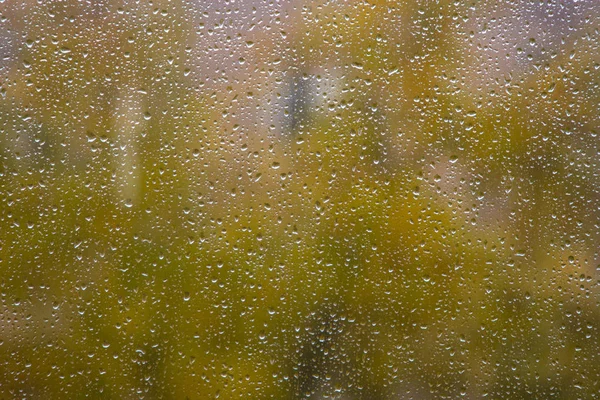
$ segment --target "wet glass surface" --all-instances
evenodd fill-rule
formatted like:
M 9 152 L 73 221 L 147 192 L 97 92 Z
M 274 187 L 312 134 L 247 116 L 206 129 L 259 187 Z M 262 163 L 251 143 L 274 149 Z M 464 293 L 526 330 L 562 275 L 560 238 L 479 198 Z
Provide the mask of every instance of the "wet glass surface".
M 0 397 L 4 399 L 442 399 L 593 399 L 600 393 L 600 255 L 600 119 L 600 4 L 596 1 L 255 1 L 66 1 L 0 0 Z

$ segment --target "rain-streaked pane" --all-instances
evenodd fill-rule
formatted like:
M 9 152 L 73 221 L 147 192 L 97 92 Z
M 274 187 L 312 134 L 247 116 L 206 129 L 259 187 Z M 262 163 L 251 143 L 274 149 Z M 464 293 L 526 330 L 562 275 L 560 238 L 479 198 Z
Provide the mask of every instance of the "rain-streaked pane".
M 600 5 L 597 0 L 431 1 L 183 0 L 0 0 L 0 399 L 284 399 L 592 399 L 600 397 Z

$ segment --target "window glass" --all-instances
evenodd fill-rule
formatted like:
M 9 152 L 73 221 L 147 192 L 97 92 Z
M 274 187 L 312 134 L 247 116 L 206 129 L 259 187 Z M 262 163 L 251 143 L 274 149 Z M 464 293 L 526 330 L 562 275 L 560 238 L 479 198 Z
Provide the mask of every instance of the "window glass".
M 600 138 L 600 2 L 593 0 L 489 1 L 163 0 L 0 0 L 0 397 L 7 399 L 458 399 L 592 399 L 600 394 Z

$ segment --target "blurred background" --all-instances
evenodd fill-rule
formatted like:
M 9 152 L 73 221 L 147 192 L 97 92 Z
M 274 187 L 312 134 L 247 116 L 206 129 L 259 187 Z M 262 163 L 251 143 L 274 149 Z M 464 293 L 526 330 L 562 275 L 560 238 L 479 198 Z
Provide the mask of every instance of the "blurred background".
M 590 399 L 600 397 L 600 117 L 600 2 L 595 0 L 485 1 L 260 1 L 0 0 L 0 399 L 459 399 Z

